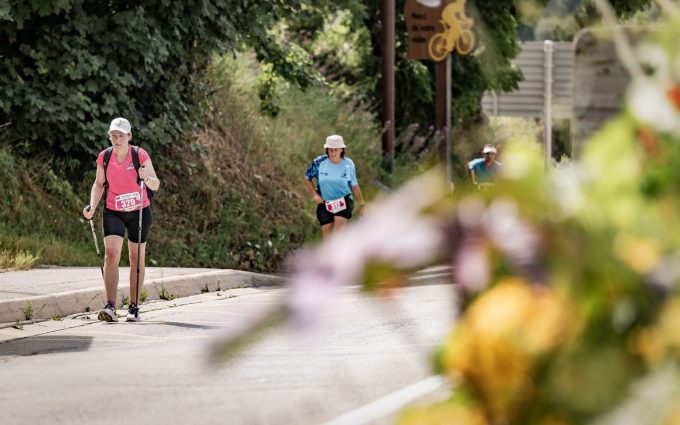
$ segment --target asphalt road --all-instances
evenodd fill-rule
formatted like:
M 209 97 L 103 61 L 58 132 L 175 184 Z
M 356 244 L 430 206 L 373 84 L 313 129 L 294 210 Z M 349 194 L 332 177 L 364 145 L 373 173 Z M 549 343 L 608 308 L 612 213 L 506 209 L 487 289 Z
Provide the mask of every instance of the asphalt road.
M 200 295 L 144 305 L 144 322 L 108 324 L 96 321 L 96 314 L 72 316 L 60 321 L 50 321 L 28 325 L 16 332 L 24 338 L 0 344 L 0 410 L 3 424 L 110 424 L 121 421 L 148 424 L 321 424 L 343 417 L 346 423 L 386 423 L 394 418 L 367 421 L 351 414 L 382 398 L 418 383 L 432 375 L 430 356 L 434 348 L 441 343 L 455 316 L 452 286 L 428 285 L 401 289 L 388 299 L 348 288 L 325 314 L 316 331 L 303 334 L 289 325 L 276 326 L 233 359 L 219 364 L 208 361 L 210 349 L 221 335 L 280 302 L 286 291 L 280 288 L 247 288 Z

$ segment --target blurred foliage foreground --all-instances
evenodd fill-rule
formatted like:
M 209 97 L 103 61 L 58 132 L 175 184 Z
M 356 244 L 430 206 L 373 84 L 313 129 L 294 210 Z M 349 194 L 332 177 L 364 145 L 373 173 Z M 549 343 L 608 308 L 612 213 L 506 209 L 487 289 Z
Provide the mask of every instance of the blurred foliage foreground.
M 431 406 L 409 409 L 400 417 L 403 424 L 680 424 L 680 267 L 680 57 L 676 42 L 680 26 L 674 19 L 669 28 L 641 47 L 638 59 L 646 71 L 635 78 L 625 110 L 591 139 L 580 162 L 545 172 L 542 154 L 535 145 L 515 143 L 505 146 L 503 174 L 494 188 L 484 191 L 463 187 L 448 194 L 439 175 L 427 175 L 405 185 L 399 192 L 373 204 L 364 217 L 318 247 L 301 254 L 294 260 L 293 290 L 288 307 L 302 324 L 321 312 L 337 286 L 362 280 L 369 289 L 392 284 L 400 273 L 432 263 L 449 262 L 454 268 L 455 288 L 461 301 L 461 314 L 437 357 L 437 368 L 456 383 L 449 399 Z

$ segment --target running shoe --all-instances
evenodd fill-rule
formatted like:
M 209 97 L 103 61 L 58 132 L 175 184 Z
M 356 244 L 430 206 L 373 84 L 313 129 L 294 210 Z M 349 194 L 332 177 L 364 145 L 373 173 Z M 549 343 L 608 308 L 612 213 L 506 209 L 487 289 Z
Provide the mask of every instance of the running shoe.
M 141 319 L 141 315 L 139 309 L 139 307 L 135 304 L 131 304 L 129 307 L 126 319 L 126 321 L 140 321 Z
M 98 320 L 102 321 L 111 322 L 117 322 L 118 318 L 115 307 L 111 303 L 107 303 L 103 309 L 99 311 L 98 316 Z

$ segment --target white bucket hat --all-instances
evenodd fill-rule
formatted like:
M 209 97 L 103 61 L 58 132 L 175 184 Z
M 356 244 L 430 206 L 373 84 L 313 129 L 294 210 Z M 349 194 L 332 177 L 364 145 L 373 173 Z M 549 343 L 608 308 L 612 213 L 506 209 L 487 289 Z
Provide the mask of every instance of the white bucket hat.
M 326 142 L 324 146 L 324 148 L 346 148 L 346 146 L 342 137 L 343 136 L 337 135 L 331 135 L 326 138 Z
M 120 118 L 116 118 L 110 123 L 109 134 L 113 131 L 119 131 L 124 133 L 127 134 L 131 133 L 131 125 L 129 121 L 127 119 L 118 117 Z

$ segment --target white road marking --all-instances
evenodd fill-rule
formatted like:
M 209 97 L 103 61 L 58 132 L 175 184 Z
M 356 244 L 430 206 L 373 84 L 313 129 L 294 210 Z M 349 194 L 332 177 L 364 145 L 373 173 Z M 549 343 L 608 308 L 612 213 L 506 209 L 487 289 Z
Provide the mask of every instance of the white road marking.
M 367 424 L 371 422 L 385 417 L 395 412 L 421 397 L 429 394 L 440 389 L 449 383 L 448 379 L 440 375 L 434 375 L 410 386 L 403 388 L 384 397 L 340 416 L 323 425 L 358 425 Z

